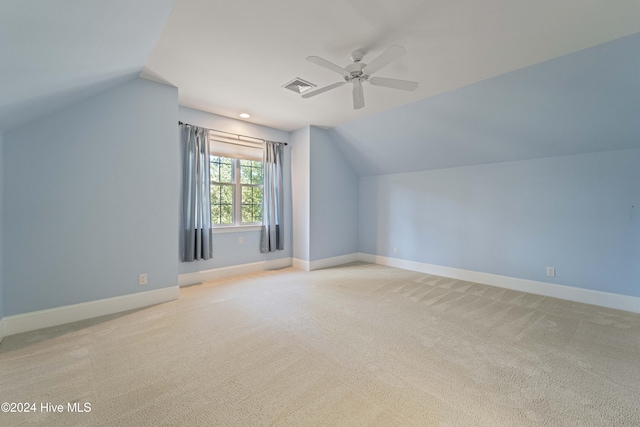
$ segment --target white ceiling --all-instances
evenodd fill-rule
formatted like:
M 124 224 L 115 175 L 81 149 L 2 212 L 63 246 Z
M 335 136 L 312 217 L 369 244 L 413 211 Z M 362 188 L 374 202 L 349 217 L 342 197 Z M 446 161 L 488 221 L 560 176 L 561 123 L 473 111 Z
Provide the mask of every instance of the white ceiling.
M 226 1 L 176 0 L 174 8 L 142 72 L 141 76 L 178 86 L 181 105 L 235 118 L 243 111 L 251 114 L 251 122 L 291 131 L 309 124 L 330 127 L 454 89 L 498 75 L 593 46 L 640 31 L 640 2 L 627 0 L 540 0 L 536 1 L 488 0 L 480 2 L 476 0 L 310 0 Z M 397 91 L 381 87 L 365 86 L 366 108 L 356 111 L 352 108 L 350 86 L 345 86 L 306 100 L 281 86 L 299 76 L 321 87 L 339 81 L 340 76 L 306 61 L 308 55 L 317 55 L 343 66 L 348 64 L 350 53 L 358 47 L 367 51 L 364 62 L 372 59 L 394 43 L 405 47 L 408 52 L 403 58 L 378 72 L 378 76 L 420 81 L 420 88 L 414 92 Z
M 87 98 L 138 75 L 178 86 L 181 105 L 232 117 L 248 111 L 252 122 L 290 131 L 309 124 L 332 127 L 566 54 L 640 31 L 640 3 L 636 0 L 546 0 L 531 1 L 497 0 L 304 0 L 225 1 L 215 0 L 109 0 L 88 2 L 83 0 L 3 0 L 0 4 L 0 132 Z M 365 63 L 395 43 L 405 47 L 409 54 L 378 72 L 378 76 L 420 81 L 420 88 L 414 92 L 396 91 L 381 87 L 365 86 L 366 108 L 354 112 L 348 85 L 307 100 L 281 86 L 297 76 L 322 86 L 336 82 L 340 76 L 306 61 L 308 55 L 319 55 L 342 66 L 348 64 L 350 53 L 357 48 L 366 49 Z

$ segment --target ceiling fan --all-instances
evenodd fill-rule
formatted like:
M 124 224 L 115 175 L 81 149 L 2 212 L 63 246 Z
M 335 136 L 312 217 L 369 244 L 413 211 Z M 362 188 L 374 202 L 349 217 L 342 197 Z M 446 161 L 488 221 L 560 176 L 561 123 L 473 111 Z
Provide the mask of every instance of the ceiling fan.
M 373 60 L 368 64 L 361 62 L 364 57 L 364 52 L 361 50 L 355 50 L 351 55 L 351 60 L 354 62 L 343 68 L 331 62 L 317 56 L 311 56 L 307 57 L 308 61 L 326 68 L 342 75 L 345 80 L 310 92 L 306 92 L 302 94 L 302 98 L 309 98 L 320 94 L 349 83 L 353 83 L 353 99 L 354 109 L 359 109 L 364 107 L 364 96 L 362 83 L 367 82 L 373 85 L 408 91 L 414 91 L 418 86 L 418 82 L 379 77 L 370 77 L 376 72 L 402 56 L 407 52 L 402 46 L 393 45 L 388 49 Z

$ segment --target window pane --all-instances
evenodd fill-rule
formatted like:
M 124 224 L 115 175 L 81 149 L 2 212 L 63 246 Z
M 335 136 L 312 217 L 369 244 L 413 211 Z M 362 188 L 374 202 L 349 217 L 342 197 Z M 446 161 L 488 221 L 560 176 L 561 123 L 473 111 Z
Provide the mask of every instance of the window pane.
M 256 187 L 247 185 L 242 187 L 242 222 L 246 223 L 259 222 L 261 218 L 256 216 L 256 206 L 262 204 L 262 193 L 261 188 Z
M 241 180 L 242 184 L 251 184 L 251 165 L 254 163 L 250 160 L 241 160 L 240 163 L 240 172 Z
M 254 162 L 254 163 L 256 167 L 252 168 L 252 184 L 259 185 L 261 185 L 263 180 L 263 173 L 262 162 Z
M 233 224 L 232 205 L 228 205 L 224 204 L 225 205 L 221 205 L 221 222 L 219 223 L 226 224 Z
M 263 191 L 262 187 L 253 187 L 253 203 L 258 205 L 262 205 L 263 201 Z
M 221 193 L 220 197 L 221 203 L 231 205 L 233 204 L 233 187 L 230 185 L 221 185 Z
M 248 223 L 253 222 L 252 209 L 252 205 L 243 205 L 242 208 L 242 222 Z
M 233 182 L 233 159 L 224 157 L 216 156 L 210 156 L 210 162 L 211 180 L 218 182 L 226 182 L 230 183 Z
M 245 186 L 242 190 L 243 194 L 242 215 L 242 222 L 248 223 L 249 222 L 261 222 L 262 218 L 262 193 L 261 188 Z
M 250 184 L 251 182 L 251 168 L 248 166 L 242 165 L 241 168 L 241 183 L 244 184 Z
M 260 184 L 262 181 L 262 162 L 245 160 L 241 160 L 241 184 Z
M 256 218 L 256 205 L 242 205 L 242 222 L 259 222 Z
M 215 204 L 217 205 L 212 205 L 212 216 L 211 220 L 212 224 L 220 224 L 220 205 L 219 205 Z
M 253 187 L 246 186 L 242 186 L 242 199 L 241 203 L 244 204 L 253 204 Z
M 211 188 L 212 224 L 229 224 L 233 223 L 232 211 L 233 189 L 230 185 L 211 184 Z
M 229 183 L 233 182 L 232 175 L 232 164 L 230 163 L 221 163 L 220 166 L 220 181 L 218 182 L 225 182 Z
M 220 193 L 221 189 L 220 188 L 221 186 L 216 184 L 212 184 L 210 189 L 211 197 L 211 202 L 212 206 L 220 203 Z
M 210 162 L 210 180 L 215 181 L 219 182 L 219 163 L 216 163 Z

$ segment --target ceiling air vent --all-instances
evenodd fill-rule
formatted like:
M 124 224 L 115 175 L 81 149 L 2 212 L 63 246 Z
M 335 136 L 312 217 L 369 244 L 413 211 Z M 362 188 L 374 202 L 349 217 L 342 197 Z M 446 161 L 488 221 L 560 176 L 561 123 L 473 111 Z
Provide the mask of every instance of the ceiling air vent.
M 291 81 L 285 84 L 283 87 L 290 90 L 300 94 L 316 86 L 315 84 L 306 81 L 300 78 L 296 78 Z

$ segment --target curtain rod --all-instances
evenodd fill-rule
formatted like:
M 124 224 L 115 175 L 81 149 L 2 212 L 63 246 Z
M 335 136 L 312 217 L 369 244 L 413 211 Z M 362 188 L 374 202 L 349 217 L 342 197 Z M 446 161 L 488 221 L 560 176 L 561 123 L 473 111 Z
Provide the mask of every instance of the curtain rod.
M 263 143 L 268 142 L 265 139 L 248 136 L 214 129 L 207 129 L 207 130 L 226 134 L 236 136 L 240 142 L 240 138 L 248 138 L 261 141 Z M 177 123 L 180 125 L 196 126 L 180 121 Z M 275 141 L 270 141 L 280 144 L 288 145 L 288 143 L 287 142 Z M 252 142 L 250 141 L 244 141 L 247 142 Z

